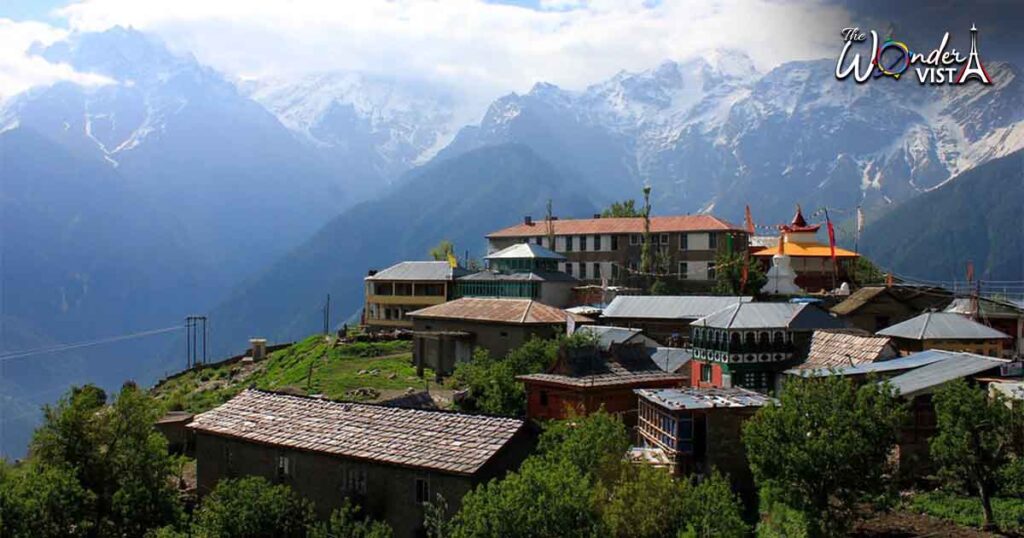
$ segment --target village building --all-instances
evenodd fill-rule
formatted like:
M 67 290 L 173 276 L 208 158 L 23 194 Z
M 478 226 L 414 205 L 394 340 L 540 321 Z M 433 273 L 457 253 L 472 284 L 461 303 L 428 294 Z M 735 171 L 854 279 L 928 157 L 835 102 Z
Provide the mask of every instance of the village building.
M 816 239 L 821 224 L 808 224 L 798 205 L 796 213 L 791 223 L 780 227 L 780 235 L 771 245 L 760 239 L 758 243 L 765 246 L 752 249 L 751 255 L 758 259 L 767 272 L 772 266 L 772 258 L 780 255 L 788 258 L 788 265 L 796 274 L 795 282 L 798 287 L 811 292 L 835 289 L 842 283 L 851 281 L 852 270 L 859 254 L 838 247 L 834 248 L 835 263 L 833 259 L 833 248 L 827 243 L 821 243 Z
M 495 252 L 521 242 L 538 244 L 565 256 L 566 260 L 559 263 L 559 269 L 589 284 L 617 284 L 629 282 L 628 275 L 640 270 L 641 250 L 645 240 L 645 219 L 640 217 L 620 218 L 603 218 L 596 215 L 591 219 L 558 219 L 537 221 L 527 216 L 522 223 L 488 234 L 489 250 Z M 747 252 L 749 234 L 742 228 L 711 215 L 686 215 L 682 216 L 656 216 L 650 218 L 650 239 L 652 247 L 668 260 L 668 272 L 678 277 L 687 291 L 708 291 L 713 287 L 715 279 L 715 265 L 718 255 L 729 251 L 738 253 Z
M 424 368 L 432 368 L 438 377 L 451 374 L 457 363 L 469 361 L 476 347 L 484 348 L 492 357 L 503 357 L 533 337 L 550 338 L 566 332 L 567 319 L 576 324 L 593 323 L 591 319 L 530 299 L 496 298 L 461 298 L 408 313 L 413 322 L 413 360 L 419 375 L 423 375 Z
M 692 323 L 692 336 L 691 385 L 695 387 L 742 387 L 766 393 L 775 389 L 779 373 L 805 361 L 809 349 L 812 333 L 817 329 L 844 328 L 843 323 L 815 304 L 811 303 L 760 303 L 753 302 L 735 304 Z
M 406 316 L 409 312 L 445 302 L 452 298 L 455 289 L 453 283 L 455 278 L 468 274 L 465 269 L 454 267 L 447 261 L 404 261 L 381 271 L 371 271 L 365 279 L 365 301 L 362 317 L 362 324 L 370 330 L 412 329 L 413 321 Z
M 994 357 L 1001 357 L 1005 347 L 1010 341 L 1010 336 L 962 315 L 950 312 L 927 312 L 908 320 L 879 331 L 878 335 L 892 338 L 901 353 L 906 354 L 932 349 L 967 352 Z
M 828 369 L 872 363 L 889 360 L 899 356 L 897 349 L 889 337 L 873 335 L 858 329 L 822 329 L 812 332 L 811 344 L 805 361 L 796 368 L 801 369 Z
M 640 329 L 647 335 L 663 345 L 682 347 L 689 342 L 692 322 L 739 302 L 750 302 L 754 299 L 748 296 L 740 297 L 706 296 L 618 296 L 603 310 L 600 319 L 603 324 L 624 327 Z
M 950 292 L 941 288 L 900 285 L 892 286 L 870 286 L 857 289 L 842 301 L 831 308 L 831 312 L 841 317 L 854 327 L 874 333 L 890 326 L 907 320 L 929 310 L 941 309 L 949 305 L 953 298 Z
M 577 349 L 564 349 L 551 369 L 544 373 L 517 376 L 517 380 L 524 384 L 527 398 L 527 417 L 536 420 L 563 419 L 575 415 L 587 415 L 601 409 L 621 417 L 627 426 L 635 426 L 637 402 L 634 390 L 638 388 L 662 388 L 683 386 L 689 382 L 685 374 L 665 371 L 652 359 L 658 348 L 649 346 L 649 340 L 638 332 L 617 328 L 599 328 L 587 327 L 581 329 L 597 334 L 596 346 Z
M 573 289 L 580 283 L 577 279 L 559 270 L 559 264 L 565 261 L 565 257 L 539 245 L 527 243 L 519 243 L 488 255 L 485 259 L 489 267 L 485 270 L 458 277 L 455 283 L 456 297 L 472 297 L 523 298 L 536 300 L 542 303 L 560 308 L 570 306 L 573 300 Z
M 748 495 L 754 491 L 753 479 L 742 443 L 742 424 L 764 406 L 777 404 L 776 400 L 760 393 L 741 388 L 723 388 L 638 389 L 638 413 L 637 434 L 642 448 L 664 454 L 661 458 L 652 458 L 655 462 L 666 461 L 670 470 L 676 475 L 705 474 L 715 469 L 729 476 L 737 490 Z
M 248 389 L 216 409 L 197 415 L 189 426 L 196 434 L 198 494 L 207 495 L 220 480 L 240 476 L 261 476 L 275 483 L 285 484 L 314 503 L 318 516 L 325 519 L 349 498 L 369 515 L 389 523 L 396 537 L 411 537 L 423 534 L 423 504 L 442 495 L 448 503 L 449 517 L 459 508 L 462 497 L 476 485 L 514 470 L 532 448 L 532 438 L 523 420 L 334 401 Z
M 167 439 L 169 452 L 175 454 L 183 454 L 192 458 L 194 451 L 194 433 L 186 427 L 193 420 L 194 414 L 183 411 L 169 411 L 154 423 L 154 428 Z
M 838 364 L 829 368 L 807 368 L 804 364 L 785 371 L 787 378 L 783 379 L 783 386 L 789 376 L 814 377 L 841 376 L 859 382 L 869 379 L 880 379 L 889 378 L 926 365 L 948 359 L 946 352 L 936 351 L 928 351 L 884 360 L 848 365 Z
M 945 311 L 959 314 L 976 319 L 984 320 L 989 326 L 1010 336 L 1011 340 L 1006 348 L 1016 355 L 1024 357 L 1024 306 L 1007 300 L 999 300 L 982 297 L 965 297 L 955 299 L 946 307 Z

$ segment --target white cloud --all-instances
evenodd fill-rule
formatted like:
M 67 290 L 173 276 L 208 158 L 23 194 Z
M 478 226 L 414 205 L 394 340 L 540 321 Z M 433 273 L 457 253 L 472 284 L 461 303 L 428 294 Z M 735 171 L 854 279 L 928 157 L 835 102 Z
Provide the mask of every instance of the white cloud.
M 159 35 L 173 50 L 193 53 L 200 61 L 237 77 L 291 76 L 316 71 L 339 69 L 441 82 L 485 102 L 507 91 L 525 91 L 536 82 L 545 81 L 576 89 L 608 77 L 621 69 L 638 70 L 652 67 L 666 59 L 684 60 L 712 49 L 725 47 L 746 51 L 763 70 L 788 60 L 833 56 L 838 44 L 838 30 L 848 17 L 843 9 L 810 0 L 709 0 L 656 2 L 633 0 L 542 0 L 539 10 L 472 0 L 396 0 L 387 2 L 368 0 L 81 0 L 55 12 L 75 30 L 97 31 L 121 24 Z
M 40 57 L 28 54 L 28 49 L 35 43 L 49 44 L 67 37 L 67 32 L 39 22 L 18 22 L 0 17 L 0 101 L 35 86 L 51 84 L 60 81 L 68 80 L 84 85 L 96 85 L 108 83 L 108 79 L 99 75 L 77 72 L 68 65 L 51 63 Z

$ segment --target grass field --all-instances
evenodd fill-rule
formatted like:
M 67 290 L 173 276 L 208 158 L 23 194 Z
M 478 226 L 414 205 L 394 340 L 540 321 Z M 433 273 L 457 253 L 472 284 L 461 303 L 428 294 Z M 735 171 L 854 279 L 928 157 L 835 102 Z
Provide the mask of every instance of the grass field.
M 245 388 L 251 386 L 268 390 L 283 390 L 305 394 L 322 394 L 330 399 L 373 400 L 379 392 L 394 393 L 410 388 L 419 389 L 424 387 L 424 381 L 416 376 L 415 368 L 411 363 L 411 346 L 409 341 L 395 341 L 372 343 L 360 342 L 338 346 L 328 345 L 322 336 L 312 336 L 286 349 L 271 353 L 266 360 L 256 363 L 237 363 L 193 370 L 154 387 L 153 394 L 170 410 L 184 410 L 195 413 L 206 411 L 226 401 Z M 428 379 L 432 377 L 432 372 L 425 375 Z
M 909 508 L 915 511 L 950 521 L 958 524 L 977 528 L 981 528 L 983 515 L 980 500 L 976 497 L 964 497 L 941 491 L 915 494 L 909 502 Z M 997 525 L 1000 530 L 1017 534 L 1024 532 L 1024 499 L 1010 498 L 994 498 L 993 503 L 993 514 Z

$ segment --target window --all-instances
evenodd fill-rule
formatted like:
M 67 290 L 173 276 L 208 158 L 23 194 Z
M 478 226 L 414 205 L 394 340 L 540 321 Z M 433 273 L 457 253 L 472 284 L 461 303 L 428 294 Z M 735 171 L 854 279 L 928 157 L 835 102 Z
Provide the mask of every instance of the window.
M 611 277 L 613 280 L 618 278 L 619 276 L 619 267 L 617 263 L 613 263 L 611 266 Z
M 668 245 L 669 243 L 669 234 L 665 233 L 661 234 L 660 235 L 660 244 L 664 245 Z
M 365 495 L 367 490 L 367 475 L 365 469 L 353 467 L 349 467 L 344 472 L 344 487 L 347 494 L 356 494 Z
M 591 267 L 591 278 L 598 279 L 602 277 L 602 276 L 598 262 L 592 262 Z
M 702 382 L 706 382 L 708 383 L 712 382 L 712 365 L 708 364 L 701 364 L 700 369 L 700 377 Z
M 565 265 L 565 273 L 569 275 L 573 275 L 574 277 L 574 266 L 573 262 L 566 262 Z
M 548 395 L 547 391 L 542 390 L 541 392 L 540 390 L 539 397 L 540 405 L 546 407 L 548 404 Z
M 718 234 L 714 233 L 708 233 L 708 240 L 709 250 L 717 250 L 717 238 Z
M 415 478 L 416 501 L 419 505 L 430 501 L 429 494 L 429 484 L 427 480 L 422 478 Z
M 583 235 L 585 236 L 579 236 L 580 247 L 579 251 L 587 251 L 588 249 L 588 236 Z
M 291 475 L 291 471 L 290 458 L 286 456 L 280 455 L 278 456 L 277 473 L 278 478 L 283 478 L 287 477 Z
M 618 249 L 618 236 L 616 235 L 611 235 L 610 238 L 610 250 L 614 251 Z
M 501 333 L 500 331 L 500 336 L 506 338 L 509 336 L 508 332 L 502 331 Z
M 680 250 L 688 250 L 688 235 L 685 233 L 681 233 L 680 236 Z
M 631 234 L 630 237 L 630 245 L 639 245 L 641 242 L 641 236 L 638 234 Z
M 715 262 L 709 262 L 707 268 L 707 280 L 715 280 L 716 276 Z
M 566 236 L 565 239 L 565 252 L 569 252 L 573 251 L 573 247 L 574 237 L 572 236 Z
M 682 279 L 686 279 L 688 274 L 688 266 L 687 262 L 679 262 L 678 266 L 679 278 Z

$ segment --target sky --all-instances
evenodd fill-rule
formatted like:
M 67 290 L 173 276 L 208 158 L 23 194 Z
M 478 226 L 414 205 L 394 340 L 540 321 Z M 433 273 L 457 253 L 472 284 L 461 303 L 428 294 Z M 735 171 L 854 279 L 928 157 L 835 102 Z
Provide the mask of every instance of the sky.
M 687 60 L 723 48 L 746 52 L 763 72 L 786 61 L 837 56 L 841 43 L 838 32 L 845 26 L 895 28 L 899 36 L 912 36 L 927 47 L 935 47 L 946 29 L 962 37 L 975 19 L 982 29 L 986 46 L 1011 60 L 1021 60 L 1019 30 L 1024 21 L 1024 2 L 987 1 L 967 3 L 801 0 L 507 0 L 488 2 L 479 0 L 341 0 L 0 0 L 0 99 L 33 87 L 66 79 L 85 84 L 111 83 L 103 77 L 48 63 L 25 52 L 33 42 L 49 43 L 66 38 L 70 32 L 100 31 L 115 25 L 130 26 L 159 38 L 176 52 L 191 53 L 201 62 L 236 78 L 292 77 L 337 69 L 448 85 L 458 92 L 490 98 L 512 91 L 524 92 L 541 80 L 575 90 L 610 77 L 620 70 L 637 71 L 654 67 L 666 59 Z

